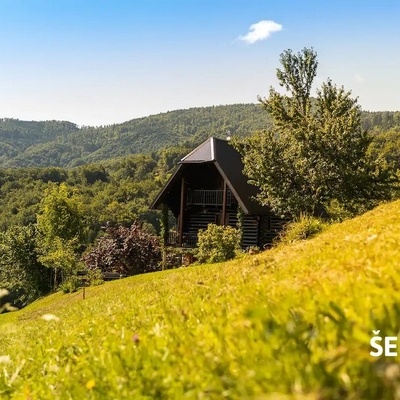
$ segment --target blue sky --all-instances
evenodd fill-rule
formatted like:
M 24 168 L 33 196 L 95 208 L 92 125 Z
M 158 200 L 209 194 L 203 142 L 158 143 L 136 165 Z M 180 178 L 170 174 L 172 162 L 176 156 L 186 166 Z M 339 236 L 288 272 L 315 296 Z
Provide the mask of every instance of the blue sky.
M 31 120 L 67 120 L 83 125 L 102 125 L 122 122 L 134 118 L 171 110 L 200 106 L 256 102 L 257 95 L 266 96 L 270 86 L 277 86 L 275 71 L 279 64 L 279 54 L 289 48 L 297 52 L 304 47 L 313 47 L 318 53 L 319 66 L 316 87 L 329 77 L 336 83 L 352 90 L 364 110 L 400 110 L 400 1 L 318 0 L 188 0 L 184 1 L 152 0 L 0 0 L 0 116 Z

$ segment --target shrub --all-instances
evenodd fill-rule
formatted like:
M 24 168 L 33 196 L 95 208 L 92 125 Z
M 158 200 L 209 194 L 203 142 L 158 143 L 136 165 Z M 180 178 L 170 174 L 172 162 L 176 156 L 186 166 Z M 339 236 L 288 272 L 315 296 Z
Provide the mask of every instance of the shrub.
M 108 228 L 105 235 L 98 240 L 94 248 L 82 258 L 87 268 L 93 270 L 98 269 L 102 272 L 115 272 L 128 275 L 134 275 L 158 270 L 161 259 L 161 248 L 159 238 L 142 230 L 138 224 L 134 223 L 130 228 L 121 227 L 112 228 Z
M 349 219 L 353 217 L 353 213 L 349 211 L 349 210 L 336 200 L 331 200 L 326 206 L 325 204 L 325 209 L 328 215 L 331 222 L 341 222 L 347 219 Z M 360 212 L 364 211 L 364 212 L 368 210 L 363 210 L 361 206 L 359 206 L 359 208 Z
M 89 286 L 96 286 L 100 285 L 104 283 L 104 279 L 101 270 L 97 268 L 93 269 L 89 269 L 87 273 L 87 282 Z
M 25 226 L 14 226 L 5 232 L 0 232 L 0 288 L 6 289 L 10 292 L 8 302 L 20 308 L 25 306 L 41 296 L 48 293 L 50 289 L 50 271 L 40 262 L 36 242 L 37 231 L 33 225 Z
M 160 264 L 161 269 L 171 269 L 180 267 L 184 265 L 188 265 L 188 263 L 185 264 L 185 260 L 189 260 L 194 261 L 193 257 L 195 256 L 196 251 L 195 249 L 164 246 L 165 257 Z
M 60 289 L 61 289 L 63 293 L 73 293 L 77 291 L 79 289 L 80 285 L 79 281 L 77 276 L 72 275 L 72 276 L 69 277 L 60 284 Z
M 50 269 L 53 273 L 53 290 L 56 290 L 59 284 L 69 279 L 69 277 L 74 276 L 80 268 L 80 264 L 75 254 L 76 242 L 75 240 L 66 241 L 56 236 L 53 239 L 50 245 L 45 243 L 41 237 L 37 242 L 39 246 L 43 246 L 39 248 L 42 253 L 38 258 L 38 259 L 42 264 Z
M 320 232 L 326 228 L 327 225 L 328 224 L 317 218 L 303 214 L 298 218 L 292 222 L 288 223 L 282 233 L 279 237 L 279 241 L 285 243 L 289 243 L 300 240 L 304 240 L 309 238 Z
M 235 257 L 235 251 L 240 248 L 240 239 L 241 235 L 239 230 L 228 226 L 220 226 L 213 224 L 209 224 L 207 229 L 198 231 L 198 249 L 196 253 L 196 257 L 200 263 L 210 263 L 226 261 Z
M 261 251 L 259 246 L 248 246 L 250 247 L 246 248 L 247 253 L 252 255 L 253 254 L 257 254 L 261 252 L 259 251 Z

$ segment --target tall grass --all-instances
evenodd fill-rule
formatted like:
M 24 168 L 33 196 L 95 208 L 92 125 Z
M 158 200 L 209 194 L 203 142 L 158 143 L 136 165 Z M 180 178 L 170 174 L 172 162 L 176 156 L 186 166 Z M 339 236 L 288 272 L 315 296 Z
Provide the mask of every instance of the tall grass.
M 294 398 L 321 399 L 395 399 L 400 391 L 400 370 L 397 357 L 372 357 L 370 343 L 373 330 L 380 330 L 380 336 L 400 336 L 400 277 L 398 261 L 400 257 L 400 201 L 378 208 L 356 219 L 333 225 L 311 239 L 287 244 L 254 256 L 249 255 L 226 263 L 198 266 L 143 275 L 87 289 L 85 301 L 80 292 L 65 295 L 60 293 L 42 299 L 20 311 L 0 316 L 0 398 L 9 399 L 278 399 Z
M 304 214 L 303 214 L 295 220 L 289 223 L 287 223 L 282 233 L 278 238 L 279 242 L 287 244 L 300 240 L 308 239 L 323 231 L 329 225 L 318 218 Z

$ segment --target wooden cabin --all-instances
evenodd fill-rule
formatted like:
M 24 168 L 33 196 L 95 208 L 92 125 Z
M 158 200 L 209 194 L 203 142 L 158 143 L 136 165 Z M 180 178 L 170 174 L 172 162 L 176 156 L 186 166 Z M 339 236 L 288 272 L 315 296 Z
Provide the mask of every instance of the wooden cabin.
M 271 213 L 268 207 L 261 205 L 253 199 L 258 191 L 257 187 L 249 184 L 243 173 L 243 163 L 240 155 L 228 141 L 211 137 L 183 158 L 169 180 L 151 205 L 151 209 L 161 209 L 166 206 L 173 214 L 177 221 L 176 229 L 169 232 L 167 244 L 182 247 L 195 247 L 197 243 L 197 236 L 199 229 L 205 229 L 209 223 L 237 227 L 239 211 L 242 216 L 242 247 L 257 246 L 264 247 L 271 244 L 274 238 L 282 228 L 284 220 Z

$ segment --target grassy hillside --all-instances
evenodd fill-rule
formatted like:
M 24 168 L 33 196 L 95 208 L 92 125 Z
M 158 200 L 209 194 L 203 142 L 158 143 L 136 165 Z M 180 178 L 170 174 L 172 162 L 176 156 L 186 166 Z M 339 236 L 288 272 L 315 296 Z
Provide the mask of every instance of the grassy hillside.
M 331 227 L 314 239 L 282 246 L 255 256 L 248 255 L 228 263 L 198 266 L 139 276 L 87 289 L 87 300 L 82 300 L 82 292 L 69 295 L 56 294 L 36 302 L 21 311 L 0 316 L 0 397 L 6 399 L 222 399 L 284 399 L 288 398 L 327 399 L 395 399 L 400 389 L 400 368 L 395 357 L 372 357 L 370 343 L 373 330 L 379 330 L 382 337 L 400 335 L 400 276 L 399 269 L 400 249 L 400 200 L 380 207 L 360 217 Z M 42 319 L 42 314 L 51 314 L 50 320 Z
M 41 122 L 29 122 L 12 119 L 0 119 L 0 167 L 20 167 L 49 166 L 72 167 L 92 162 L 133 154 L 156 151 L 166 146 L 172 146 L 185 143 L 192 147 L 211 136 L 224 137 L 229 133 L 230 135 L 245 136 L 267 127 L 270 122 L 269 117 L 259 104 L 235 104 L 231 105 L 192 108 L 173 111 L 131 120 L 120 124 L 98 127 L 86 127 L 78 128 L 74 123 L 51 121 Z M 400 112 L 362 112 L 363 129 L 371 129 L 386 130 L 400 125 Z

